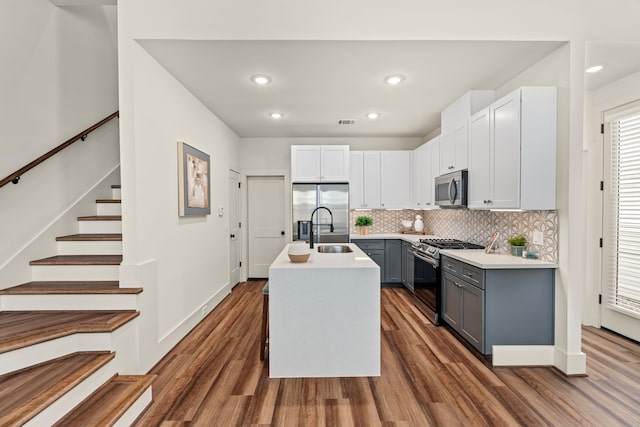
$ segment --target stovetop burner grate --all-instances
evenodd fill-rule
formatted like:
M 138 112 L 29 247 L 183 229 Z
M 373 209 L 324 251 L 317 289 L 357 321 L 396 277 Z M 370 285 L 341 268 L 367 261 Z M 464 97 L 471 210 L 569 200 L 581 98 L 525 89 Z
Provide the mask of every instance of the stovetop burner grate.
M 436 239 L 429 238 L 425 239 L 420 239 L 421 243 L 440 249 L 484 249 L 484 246 L 468 242 L 463 241 L 456 239 Z

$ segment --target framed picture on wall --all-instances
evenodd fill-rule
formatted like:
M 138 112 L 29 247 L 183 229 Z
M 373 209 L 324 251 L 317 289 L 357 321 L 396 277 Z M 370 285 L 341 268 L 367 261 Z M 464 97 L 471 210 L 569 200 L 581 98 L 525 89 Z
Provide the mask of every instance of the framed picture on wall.
M 179 216 L 206 215 L 210 214 L 211 210 L 210 205 L 210 156 L 207 154 L 183 142 L 178 141 L 178 176 L 179 198 Z

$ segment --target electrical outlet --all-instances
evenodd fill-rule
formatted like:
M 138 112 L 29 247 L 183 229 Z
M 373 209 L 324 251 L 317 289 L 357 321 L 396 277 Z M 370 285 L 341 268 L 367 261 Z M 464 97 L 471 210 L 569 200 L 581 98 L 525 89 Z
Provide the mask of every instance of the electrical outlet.
M 540 246 L 542 246 L 544 243 L 544 236 L 542 232 L 540 231 L 534 231 L 533 234 L 533 238 L 532 240 L 533 244 Z

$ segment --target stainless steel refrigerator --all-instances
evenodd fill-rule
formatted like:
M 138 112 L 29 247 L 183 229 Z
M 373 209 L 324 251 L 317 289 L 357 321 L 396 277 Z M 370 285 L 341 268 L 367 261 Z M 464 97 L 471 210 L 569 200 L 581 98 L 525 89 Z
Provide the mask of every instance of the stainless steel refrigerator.
M 293 240 L 309 240 L 309 222 L 313 211 L 321 205 L 331 210 L 333 217 L 334 232 L 330 232 L 331 215 L 324 209 L 317 210 L 313 218 L 315 243 L 345 243 L 349 242 L 349 192 L 348 184 L 293 184 L 292 200 L 293 204 L 292 218 L 293 222 Z

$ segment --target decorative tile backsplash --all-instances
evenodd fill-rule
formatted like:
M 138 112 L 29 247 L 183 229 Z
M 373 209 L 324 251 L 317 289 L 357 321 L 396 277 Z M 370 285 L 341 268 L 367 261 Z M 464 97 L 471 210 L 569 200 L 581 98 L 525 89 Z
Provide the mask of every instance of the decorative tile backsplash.
M 414 220 L 417 214 L 422 215 L 426 231 L 443 238 L 453 238 L 486 245 L 494 231 L 499 231 L 499 236 L 496 244 L 501 252 L 508 252 L 510 248 L 507 242 L 508 238 L 516 234 L 525 234 L 529 241 L 528 250 L 538 252 L 541 259 L 552 262 L 557 262 L 558 222 L 557 211 L 496 212 L 479 210 L 455 209 L 440 209 L 427 211 L 409 210 L 380 210 L 360 211 L 352 210 L 350 214 L 351 233 L 358 233 L 357 229 L 354 225 L 356 216 L 363 215 L 370 215 L 373 219 L 373 225 L 370 229 L 370 233 L 396 233 L 401 230 L 401 220 Z M 532 245 L 533 231 L 542 231 L 545 243 L 541 246 Z

